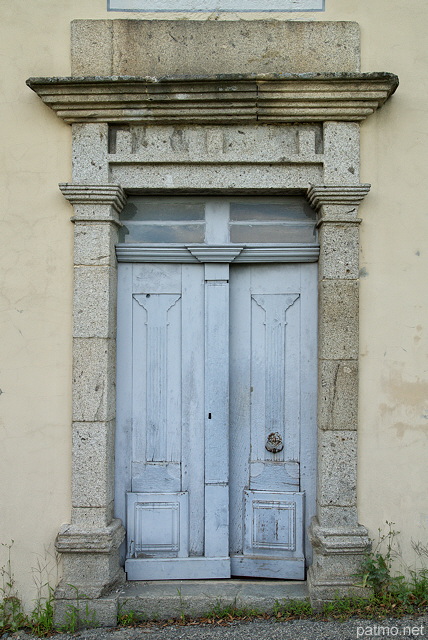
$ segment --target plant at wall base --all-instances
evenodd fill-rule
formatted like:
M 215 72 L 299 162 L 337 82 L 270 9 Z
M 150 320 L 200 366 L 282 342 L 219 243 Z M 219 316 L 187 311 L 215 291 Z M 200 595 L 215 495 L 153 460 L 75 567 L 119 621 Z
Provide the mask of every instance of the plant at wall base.
M 359 575 L 362 579 L 362 587 L 371 587 L 376 595 L 389 592 L 394 582 L 391 572 L 393 558 L 398 557 L 398 550 L 395 549 L 397 538 L 399 533 L 393 529 L 394 523 L 386 521 L 388 529 L 384 533 L 379 527 L 378 532 L 378 540 L 374 548 L 365 554 Z
M 69 604 L 65 613 L 65 623 L 61 626 L 61 630 L 66 632 L 73 633 L 79 629 L 88 628 L 93 628 L 98 626 L 95 610 L 91 609 L 86 595 L 80 592 L 78 588 L 71 584 L 67 585 L 74 590 L 76 595 L 75 600 L 77 604 Z
M 204 614 L 203 619 L 209 622 L 220 622 L 222 621 L 229 622 L 233 620 L 244 620 L 265 617 L 269 617 L 257 609 L 242 605 L 239 606 L 235 597 L 234 601 L 228 604 L 224 604 L 221 600 L 217 600 L 211 609 Z
M 118 626 L 135 626 L 144 622 L 148 622 L 149 618 L 144 614 L 138 613 L 132 609 L 129 609 L 126 601 L 119 605 L 118 616 Z
M 303 619 L 311 617 L 315 615 L 313 608 L 308 600 L 283 600 L 282 603 L 277 600 L 274 605 L 273 610 L 274 617 L 279 621 L 284 621 L 298 619 Z
M 428 605 L 428 569 L 425 564 L 428 557 L 428 548 L 420 543 L 413 543 L 413 547 L 422 565 L 411 569 L 407 567 L 405 571 L 406 575 L 398 574 L 393 575 L 392 570 L 393 560 L 401 557 L 398 542 L 399 532 L 394 530 L 394 523 L 386 521 L 387 529 L 384 533 L 380 528 L 378 532 L 378 540 L 372 550 L 366 553 L 358 576 L 361 580 L 361 586 L 373 588 L 373 596 L 367 601 L 366 608 L 367 613 L 371 612 L 374 606 L 376 610 L 397 615 L 403 615 L 417 613 Z
M 54 625 L 54 608 L 53 604 L 54 602 L 53 589 L 48 585 L 49 592 L 48 595 L 36 600 L 35 606 L 31 613 L 28 623 L 30 629 L 32 633 L 40 637 L 45 636 L 52 632 Z
M 34 607 L 29 617 L 29 624 L 31 632 L 40 637 L 47 635 L 54 629 L 54 590 L 51 585 L 52 580 L 56 585 L 59 577 L 59 556 L 57 552 L 51 552 L 47 549 L 45 549 L 44 555 L 37 558 L 36 566 L 32 568 L 32 575 L 36 590 L 36 597 Z
M 0 631 L 4 632 L 9 631 L 16 631 L 27 624 L 27 618 L 23 609 L 21 600 L 18 595 L 12 570 L 11 555 L 11 551 L 14 541 L 12 540 L 9 544 L 1 543 L 1 545 L 6 551 L 6 563 L 0 569 L 0 574 L 2 582 L 0 589 Z

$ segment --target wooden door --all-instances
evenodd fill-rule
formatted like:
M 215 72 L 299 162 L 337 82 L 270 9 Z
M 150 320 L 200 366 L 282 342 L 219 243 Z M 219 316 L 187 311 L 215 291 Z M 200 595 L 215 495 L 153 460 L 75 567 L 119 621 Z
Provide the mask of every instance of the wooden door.
M 203 264 L 142 264 L 120 264 L 119 277 L 118 357 L 118 454 L 123 462 L 118 464 L 116 499 L 120 507 L 125 489 L 126 501 L 121 514 L 127 529 L 126 568 L 128 579 L 223 578 L 231 576 L 228 546 L 228 451 L 227 447 L 228 337 L 224 314 L 218 312 L 227 304 L 226 280 L 207 279 L 206 270 Z M 206 384 L 207 377 L 214 382 Z
M 232 266 L 230 281 L 230 451 L 230 541 L 231 571 L 233 575 L 297 579 L 303 579 L 305 572 L 304 543 L 304 507 L 305 493 L 302 486 L 302 468 L 310 461 L 302 459 L 302 436 L 307 439 L 315 421 L 315 385 L 314 364 L 316 360 L 315 338 L 316 324 L 316 265 L 271 264 Z
M 234 575 L 304 579 L 304 476 L 314 459 L 301 460 L 306 445 L 301 436 L 314 428 L 315 406 L 316 264 L 231 265 L 224 263 L 190 264 L 120 264 L 119 283 L 118 380 L 118 454 L 120 458 L 116 497 L 118 504 L 126 491 L 126 508 L 117 514 L 127 521 L 126 571 L 129 579 L 222 578 Z

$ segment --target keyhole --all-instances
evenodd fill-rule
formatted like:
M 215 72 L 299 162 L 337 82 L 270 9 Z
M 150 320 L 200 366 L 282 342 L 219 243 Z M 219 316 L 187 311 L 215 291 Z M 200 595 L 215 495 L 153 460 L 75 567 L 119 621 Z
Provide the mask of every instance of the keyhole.
M 211 419 L 211 413 L 208 413 L 208 419 Z

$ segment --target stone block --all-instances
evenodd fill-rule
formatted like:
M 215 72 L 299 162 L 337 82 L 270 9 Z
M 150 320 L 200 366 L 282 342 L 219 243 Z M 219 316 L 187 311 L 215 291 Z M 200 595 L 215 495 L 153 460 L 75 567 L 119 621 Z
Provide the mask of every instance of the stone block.
M 108 504 L 97 507 L 83 507 L 73 506 L 71 513 L 71 524 L 85 529 L 90 528 L 101 528 L 107 526 L 112 521 L 113 515 L 114 503 L 113 501 Z
M 76 20 L 71 22 L 71 71 L 73 76 L 86 75 L 92 76 L 96 75 L 103 76 L 108 76 L 113 74 L 112 64 L 113 52 L 113 41 L 112 36 L 113 24 L 113 20 Z M 90 52 L 90 59 L 86 58 Z
M 356 506 L 356 480 L 357 438 L 356 432 L 346 431 L 319 431 L 318 452 L 318 466 L 319 474 L 317 501 L 319 505 L 328 506 Z
M 77 20 L 72 23 L 71 43 L 72 57 L 72 75 L 77 76 L 118 75 L 149 76 L 238 74 L 247 73 L 287 73 L 359 71 L 360 61 L 360 37 L 358 24 L 353 22 L 293 21 L 258 21 L 154 20 Z
M 319 283 L 319 358 L 328 360 L 358 359 L 359 301 L 358 281 L 334 280 L 324 280 Z
M 93 222 L 89 223 L 76 222 L 74 229 L 74 262 L 75 266 L 116 266 L 115 250 L 118 234 L 117 225 Z
M 370 593 L 361 587 L 356 576 L 359 572 L 364 555 L 371 545 L 365 528 L 359 525 L 346 526 L 322 527 L 316 518 L 312 522 L 309 531 L 309 536 L 311 540 L 313 549 L 313 562 L 308 573 L 308 584 L 311 601 L 316 607 L 329 600 L 346 596 L 366 596 Z
M 90 338 L 74 338 L 73 345 L 73 421 L 78 422 L 90 422 L 107 421 L 115 418 L 115 362 L 116 342 L 112 339 Z
M 327 602 L 335 600 L 339 598 L 362 598 L 367 599 L 373 593 L 370 589 L 363 587 L 358 584 L 358 579 L 354 576 L 340 577 L 330 580 L 323 580 L 318 578 L 315 567 L 311 566 L 308 571 L 307 578 L 308 588 L 310 596 L 310 603 L 315 611 L 321 611 L 323 607 Z
M 114 457 L 112 453 L 114 449 L 114 421 L 108 422 L 86 423 L 73 423 L 72 452 L 73 465 L 72 478 L 72 505 L 80 507 L 100 507 L 110 505 L 114 498 Z
M 360 165 L 359 148 L 360 150 L 359 138 L 360 132 L 358 123 L 346 122 L 326 122 L 324 125 L 324 156 L 325 160 L 324 171 L 324 180 L 326 185 L 331 184 L 335 185 L 340 184 L 359 184 Z
M 66 599 L 75 598 L 77 593 L 81 594 L 81 597 L 94 598 L 98 598 L 106 593 L 115 585 L 123 582 L 123 571 L 120 567 L 118 550 L 110 553 L 63 553 L 62 556 L 64 571 L 64 575 L 67 576 L 67 583 L 61 582 L 56 591 L 56 598 L 61 599 Z
M 190 185 L 195 189 L 208 190 L 215 190 L 224 195 L 228 189 L 240 189 L 245 190 L 249 193 L 263 189 L 268 193 L 275 190 L 290 188 L 306 189 L 309 184 L 319 182 L 322 178 L 322 163 L 316 164 L 308 163 L 275 165 L 263 164 L 250 165 L 243 160 L 241 164 L 233 163 L 220 165 L 200 164 L 152 165 L 120 163 L 111 165 L 111 179 L 116 183 L 121 184 L 124 189 L 175 189 L 188 190 Z
M 74 300 L 73 333 L 74 337 L 83 338 L 114 338 L 116 334 L 117 275 L 115 267 L 103 266 L 75 266 L 74 271 Z
M 317 516 L 319 523 L 321 527 L 330 527 L 355 528 L 357 525 L 357 511 L 356 506 L 347 507 L 339 506 L 326 506 L 318 505 Z
M 357 580 L 355 577 L 361 567 L 361 563 L 363 558 L 363 554 L 361 550 L 354 553 L 346 552 L 342 554 L 338 553 L 332 554 L 326 554 L 314 552 L 313 566 L 317 573 L 317 577 L 320 582 L 327 583 L 332 583 L 337 585 L 350 584 L 356 584 Z
M 225 607 L 232 605 L 243 608 L 255 608 L 261 611 L 272 611 L 276 601 L 285 599 L 302 600 L 307 598 L 308 594 L 305 581 L 274 581 L 255 579 L 248 579 L 244 581 L 236 579 L 226 580 L 211 579 L 204 582 L 201 589 L 201 582 L 196 580 L 170 581 L 153 582 L 131 581 L 125 584 L 118 594 L 119 611 L 124 613 L 132 611 L 143 618 L 148 617 L 159 619 L 178 618 L 182 613 L 195 617 L 202 616 L 216 604 Z
M 75 621 L 78 629 L 97 627 L 115 627 L 117 624 L 117 616 L 118 612 L 117 599 L 113 598 L 87 599 L 81 597 L 77 599 L 66 599 L 68 600 L 56 599 L 54 606 L 54 625 L 58 630 L 69 627 L 71 619 Z
M 359 276 L 359 225 L 351 223 L 345 224 L 333 224 L 325 223 L 320 226 L 319 233 L 320 250 L 319 265 L 319 279 L 357 279 Z
M 322 124 L 282 125 L 266 125 L 262 127 L 257 125 L 183 125 L 132 125 L 126 130 L 111 128 L 110 138 L 112 142 L 109 162 L 114 163 L 125 161 L 149 164 L 156 162 L 174 163 L 191 162 L 206 163 L 208 158 L 211 163 L 240 163 L 244 157 L 246 162 L 265 163 L 267 158 L 270 163 L 286 163 L 289 158 L 294 162 L 300 161 L 323 162 L 323 156 L 319 149 L 322 144 Z
M 104 123 L 81 123 L 72 125 L 73 136 L 72 139 L 72 174 L 73 182 L 79 184 L 109 184 L 107 156 L 108 150 L 108 125 Z
M 318 369 L 319 375 L 318 414 L 318 425 L 320 429 L 331 430 L 356 430 L 358 425 L 358 362 L 354 360 L 339 361 L 335 360 L 320 360 Z

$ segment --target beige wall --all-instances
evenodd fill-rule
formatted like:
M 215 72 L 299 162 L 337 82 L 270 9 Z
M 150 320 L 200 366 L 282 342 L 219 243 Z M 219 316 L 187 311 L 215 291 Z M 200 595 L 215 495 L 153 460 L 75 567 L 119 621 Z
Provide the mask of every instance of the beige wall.
M 2 87 L 0 101 L 3 153 L 0 158 L 1 224 L 2 250 L 0 254 L 0 433 L 2 457 L 0 467 L 0 543 L 14 540 L 13 565 L 18 585 L 29 607 L 35 594 L 31 572 L 50 550 L 60 524 L 70 520 L 70 437 L 72 238 L 71 209 L 55 186 L 70 179 L 70 130 L 24 84 L 29 76 L 64 76 L 70 73 L 69 22 L 77 18 L 165 18 L 185 15 L 107 13 L 104 0 L 38 0 L 3 0 L 0 9 L 0 51 Z M 400 530 L 405 561 L 413 561 L 410 541 L 427 538 L 428 525 L 426 460 L 428 424 L 427 326 L 427 294 L 428 252 L 426 246 L 428 220 L 427 137 L 428 51 L 426 47 L 427 3 L 423 0 L 327 0 L 325 13 L 273 14 L 277 19 L 355 20 L 362 26 L 362 71 L 390 71 L 399 74 L 401 85 L 391 101 L 362 125 L 362 181 L 372 182 L 372 190 L 362 207 L 361 358 L 359 470 L 359 519 L 373 534 L 388 519 Z M 244 19 L 266 18 L 266 14 L 244 14 Z M 222 14 L 219 19 L 237 19 L 237 14 Z M 55 569 L 51 562 L 51 580 L 55 582 Z

